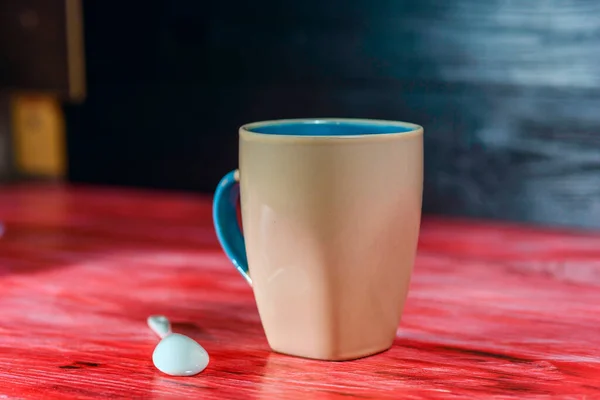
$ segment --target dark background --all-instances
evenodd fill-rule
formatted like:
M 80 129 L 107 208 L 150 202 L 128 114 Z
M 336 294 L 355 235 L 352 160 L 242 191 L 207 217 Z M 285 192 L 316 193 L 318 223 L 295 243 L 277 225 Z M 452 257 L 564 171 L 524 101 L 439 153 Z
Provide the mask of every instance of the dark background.
M 78 182 L 211 192 L 222 175 L 237 166 L 237 127 L 245 122 L 278 118 L 331 116 L 399 119 L 425 126 L 426 161 L 425 212 L 587 227 L 600 227 L 600 2 L 593 0 L 412 0 L 203 2 L 191 0 L 129 2 L 106 0 L 84 2 L 88 97 L 83 104 L 67 106 L 69 165 L 69 179 Z

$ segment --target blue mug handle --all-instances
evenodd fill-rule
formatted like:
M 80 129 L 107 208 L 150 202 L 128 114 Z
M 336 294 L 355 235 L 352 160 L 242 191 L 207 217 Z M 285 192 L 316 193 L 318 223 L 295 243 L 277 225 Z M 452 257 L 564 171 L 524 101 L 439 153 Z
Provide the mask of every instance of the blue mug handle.
M 237 202 L 239 198 L 239 170 L 234 170 L 225 175 L 218 184 L 213 200 L 213 221 L 218 240 L 225 253 L 238 271 L 251 286 L 252 282 L 249 273 L 245 243 L 237 218 Z

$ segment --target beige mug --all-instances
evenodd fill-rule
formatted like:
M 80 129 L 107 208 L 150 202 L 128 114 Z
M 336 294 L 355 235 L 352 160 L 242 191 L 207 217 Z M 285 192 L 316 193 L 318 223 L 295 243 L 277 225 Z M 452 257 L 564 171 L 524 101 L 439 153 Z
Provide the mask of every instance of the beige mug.
M 423 128 L 417 125 L 401 122 L 359 119 L 297 119 L 259 122 L 243 125 L 239 131 L 239 170 L 232 171 L 221 180 L 214 195 L 213 220 L 220 244 L 237 269 L 252 287 L 268 342 L 273 351 L 296 356 L 326 360 L 351 360 L 388 350 L 393 343 L 406 299 L 416 251 L 420 225 L 423 178 Z M 239 196 L 241 203 L 243 235 L 238 223 L 236 209 Z

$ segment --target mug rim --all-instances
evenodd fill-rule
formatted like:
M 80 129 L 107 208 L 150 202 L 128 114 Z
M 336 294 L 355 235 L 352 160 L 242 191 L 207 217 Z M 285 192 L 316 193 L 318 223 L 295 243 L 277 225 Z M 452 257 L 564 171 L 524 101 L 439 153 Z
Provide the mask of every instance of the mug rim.
M 240 137 L 248 140 L 279 141 L 305 142 L 310 141 L 334 141 L 345 140 L 362 141 L 367 140 L 372 141 L 414 137 L 419 136 L 423 134 L 423 127 L 417 124 L 400 121 L 362 118 L 346 118 L 326 117 L 324 118 L 302 118 L 269 120 L 253 122 L 242 125 L 239 129 L 239 133 Z M 399 128 L 399 132 L 383 133 L 371 133 L 347 135 L 308 135 L 265 133 L 256 132 L 252 130 L 261 127 L 279 124 L 294 123 L 309 123 L 316 124 L 328 122 L 355 123 L 375 125 L 395 126 Z

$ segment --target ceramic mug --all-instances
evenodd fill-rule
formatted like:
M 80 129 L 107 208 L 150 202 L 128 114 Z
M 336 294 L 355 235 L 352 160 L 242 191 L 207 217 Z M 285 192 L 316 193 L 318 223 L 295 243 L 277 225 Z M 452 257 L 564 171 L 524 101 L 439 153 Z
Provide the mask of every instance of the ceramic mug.
M 387 350 L 393 343 L 407 294 L 415 256 L 420 224 L 423 176 L 423 130 L 421 126 L 403 122 L 356 119 L 298 119 L 257 122 L 242 126 L 239 131 L 239 169 L 228 173 L 218 185 L 213 201 L 213 220 L 220 244 L 237 269 L 252 287 L 268 342 L 273 351 L 302 357 L 326 360 L 346 360 L 359 358 Z M 239 226 L 235 209 L 240 195 L 243 235 Z

